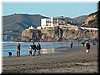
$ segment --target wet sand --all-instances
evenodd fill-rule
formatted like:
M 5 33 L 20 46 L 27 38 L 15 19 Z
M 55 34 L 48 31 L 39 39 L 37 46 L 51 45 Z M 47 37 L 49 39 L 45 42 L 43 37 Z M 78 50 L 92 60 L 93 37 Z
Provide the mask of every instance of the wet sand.
M 17 56 L 11 57 L 3 57 L 2 62 L 2 72 L 3 70 L 2 74 L 8 74 L 12 73 L 21 74 L 32 74 L 37 73 L 41 74 L 42 72 L 42 74 L 47 73 L 69 73 L 67 74 L 72 73 L 70 74 L 75 73 L 96 73 L 100 72 L 98 70 L 98 46 L 94 45 L 96 46 L 91 46 L 91 49 L 89 54 L 86 54 L 85 51 L 85 47 L 80 46 L 72 47 L 74 48 L 66 47 L 58 48 L 60 52 L 56 53 L 44 54 L 40 56 L 27 56 L 15 57 Z M 64 49 L 64 51 L 62 51 L 59 49 Z M 56 49 L 57 51 L 57 48 Z

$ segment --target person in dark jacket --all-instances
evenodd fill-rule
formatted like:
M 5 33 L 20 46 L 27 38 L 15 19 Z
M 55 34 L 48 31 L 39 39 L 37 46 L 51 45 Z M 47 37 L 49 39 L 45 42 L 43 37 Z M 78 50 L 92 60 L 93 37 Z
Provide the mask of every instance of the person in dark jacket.
M 20 51 L 21 47 L 20 49 L 20 43 L 18 43 L 17 48 L 17 57 L 20 57 Z
M 36 55 L 36 46 L 33 41 L 33 45 L 31 45 L 32 50 L 34 50 L 33 56 Z
M 41 51 L 41 46 L 39 42 L 37 45 L 38 55 L 41 55 L 40 49 Z
M 70 45 L 72 49 L 73 46 L 73 42 L 72 41 Z

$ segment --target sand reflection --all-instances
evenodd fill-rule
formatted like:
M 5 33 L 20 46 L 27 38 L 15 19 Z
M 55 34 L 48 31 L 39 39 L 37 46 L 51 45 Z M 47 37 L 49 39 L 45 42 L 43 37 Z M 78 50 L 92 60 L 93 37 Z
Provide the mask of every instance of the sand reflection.
M 55 52 L 54 48 L 49 48 L 51 49 L 42 49 L 42 53 L 45 54 L 51 53 L 55 53 Z
M 47 49 L 42 49 L 42 53 L 45 54 L 53 53 L 57 53 L 62 52 L 67 50 L 67 48 L 45 48 Z

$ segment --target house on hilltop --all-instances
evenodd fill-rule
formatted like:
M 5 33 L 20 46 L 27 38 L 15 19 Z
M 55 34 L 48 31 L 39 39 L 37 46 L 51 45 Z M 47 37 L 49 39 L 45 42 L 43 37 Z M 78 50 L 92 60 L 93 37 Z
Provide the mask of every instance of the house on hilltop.
M 60 16 L 56 16 L 58 17 L 45 18 L 41 19 L 41 26 L 37 27 L 37 29 L 55 29 L 53 28 L 58 26 L 59 28 L 71 30 L 78 30 L 78 26 L 71 25 L 66 22 L 66 17 Z
M 65 25 L 67 23 L 65 21 L 66 17 L 60 16 L 61 17 L 57 17 L 45 18 L 41 19 L 41 28 L 44 29 L 48 29 L 49 28 L 50 29 L 56 27 L 54 26 Z M 40 27 L 37 27 L 38 30 Z

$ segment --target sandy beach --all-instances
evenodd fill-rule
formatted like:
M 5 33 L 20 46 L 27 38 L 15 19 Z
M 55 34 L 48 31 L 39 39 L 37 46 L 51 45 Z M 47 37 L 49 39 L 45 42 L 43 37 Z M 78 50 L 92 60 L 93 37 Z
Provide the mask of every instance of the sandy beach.
M 62 51 L 58 53 L 44 54 L 40 56 L 27 56 L 15 57 L 17 56 L 9 57 L 3 57 L 2 62 L 2 72 L 3 70 L 2 74 L 8 74 L 12 73 L 21 74 L 19 73 L 24 74 L 28 74 L 26 73 L 30 74 L 39 73 L 45 74 L 43 73 L 69 73 L 67 74 L 72 73 L 70 74 L 75 73 L 96 73 L 100 72 L 98 70 L 98 46 L 96 45 L 92 46 L 91 45 L 91 49 L 89 54 L 86 54 L 85 51 L 85 47 L 79 46 L 75 46 L 72 48 L 66 47 L 58 48 L 60 49 L 65 48 L 63 49 L 68 49 L 63 51 Z

